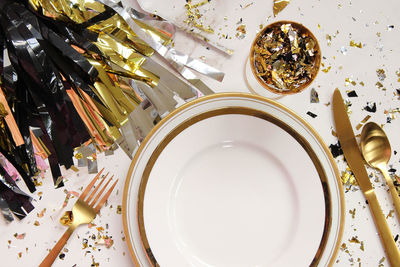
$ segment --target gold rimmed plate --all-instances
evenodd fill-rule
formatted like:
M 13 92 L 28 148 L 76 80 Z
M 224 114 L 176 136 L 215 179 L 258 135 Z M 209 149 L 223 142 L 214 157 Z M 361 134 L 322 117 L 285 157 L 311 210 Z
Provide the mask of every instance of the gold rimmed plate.
M 158 124 L 144 141 L 135 155 L 126 181 L 123 206 L 124 228 L 133 259 L 138 266 L 185 266 L 241 266 L 245 263 L 259 266 L 318 265 L 330 265 L 334 260 L 342 234 L 344 202 L 337 168 L 329 151 L 319 136 L 307 123 L 294 113 L 276 102 L 252 95 L 231 93 L 204 97 L 182 106 Z

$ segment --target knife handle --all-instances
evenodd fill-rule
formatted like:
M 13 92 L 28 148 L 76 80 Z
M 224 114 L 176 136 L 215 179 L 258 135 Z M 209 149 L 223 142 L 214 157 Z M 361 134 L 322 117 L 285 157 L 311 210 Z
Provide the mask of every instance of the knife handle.
M 383 245 L 389 262 L 391 266 L 399 266 L 400 262 L 400 252 L 396 245 L 390 229 L 383 214 L 379 204 L 375 193 L 372 189 L 364 193 L 367 200 L 375 222 L 381 241 Z

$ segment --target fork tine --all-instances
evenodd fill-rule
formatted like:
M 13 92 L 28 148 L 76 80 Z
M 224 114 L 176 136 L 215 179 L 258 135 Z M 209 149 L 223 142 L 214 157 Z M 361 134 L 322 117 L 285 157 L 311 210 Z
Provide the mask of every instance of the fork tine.
M 93 186 L 98 178 L 101 174 L 103 172 L 104 168 L 103 167 L 94 178 L 85 189 L 81 195 L 80 195 L 79 199 L 83 200 L 89 192 L 90 190 Z
M 97 185 L 96 185 L 94 189 L 89 196 L 85 201 L 87 203 L 89 203 L 96 193 L 101 186 L 104 181 L 106 180 L 108 173 L 107 174 L 107 175 L 101 179 L 100 183 Z
M 104 204 L 110 195 L 117 183 L 119 179 L 117 179 L 111 187 L 104 196 L 101 200 L 96 206 L 94 209 L 95 209 L 96 213 L 98 213 L 101 208 Z
M 89 198 L 87 202 L 90 207 L 93 207 L 94 205 L 100 197 L 110 182 L 114 176 L 112 176 L 103 187 L 100 192 L 96 195 L 95 199 L 89 204 Z M 100 183 L 99 185 L 96 189 L 100 188 Z

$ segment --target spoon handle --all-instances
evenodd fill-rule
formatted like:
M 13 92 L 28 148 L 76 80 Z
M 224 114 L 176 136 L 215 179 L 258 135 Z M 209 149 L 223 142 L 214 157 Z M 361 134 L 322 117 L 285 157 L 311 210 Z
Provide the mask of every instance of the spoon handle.
M 399 220 L 400 222 L 400 198 L 395 187 L 392 179 L 389 175 L 387 169 L 386 171 L 386 167 L 382 167 L 384 168 L 380 168 L 383 175 L 389 188 L 389 191 L 392 197 L 393 203 Z

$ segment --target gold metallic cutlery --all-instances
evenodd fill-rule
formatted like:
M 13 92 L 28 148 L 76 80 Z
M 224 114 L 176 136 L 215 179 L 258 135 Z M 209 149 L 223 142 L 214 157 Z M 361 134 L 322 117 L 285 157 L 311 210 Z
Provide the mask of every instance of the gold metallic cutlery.
M 370 209 L 381 240 L 385 250 L 388 260 L 392 266 L 399 266 L 400 262 L 400 253 L 397 247 L 389 227 L 383 214 L 365 168 L 361 153 L 359 148 L 349 119 L 347 114 L 347 110 L 339 90 L 336 89 L 333 96 L 333 112 L 336 128 L 336 132 L 346 160 L 356 179 L 359 186 L 368 202 L 368 205 Z
M 44 267 L 51 266 L 61 250 L 64 246 L 73 232 L 79 225 L 83 224 L 87 224 L 93 221 L 93 220 L 110 195 L 116 184 L 118 181 L 117 179 L 110 188 L 105 194 L 99 202 L 98 201 L 100 197 L 110 182 L 112 178 L 108 179 L 107 183 L 103 186 L 99 193 L 95 196 L 96 193 L 99 189 L 107 176 L 103 177 L 98 185 L 94 187 L 96 181 L 104 169 L 102 169 L 89 184 L 82 193 L 77 201 L 74 205 L 72 209 L 73 219 L 71 224 L 64 234 L 49 253 L 39 266 L 40 267 Z M 90 195 L 86 199 L 86 197 L 93 187 L 94 188 Z M 96 202 L 98 204 L 95 206 Z
M 391 147 L 388 139 L 385 133 L 381 127 L 375 123 L 369 122 L 362 129 L 360 145 L 361 145 L 361 150 L 365 160 L 370 166 L 377 169 L 381 171 L 385 179 L 388 186 L 399 221 L 400 221 L 400 199 L 395 187 L 392 179 L 389 175 L 387 169 L 387 163 L 389 162 L 391 155 Z

